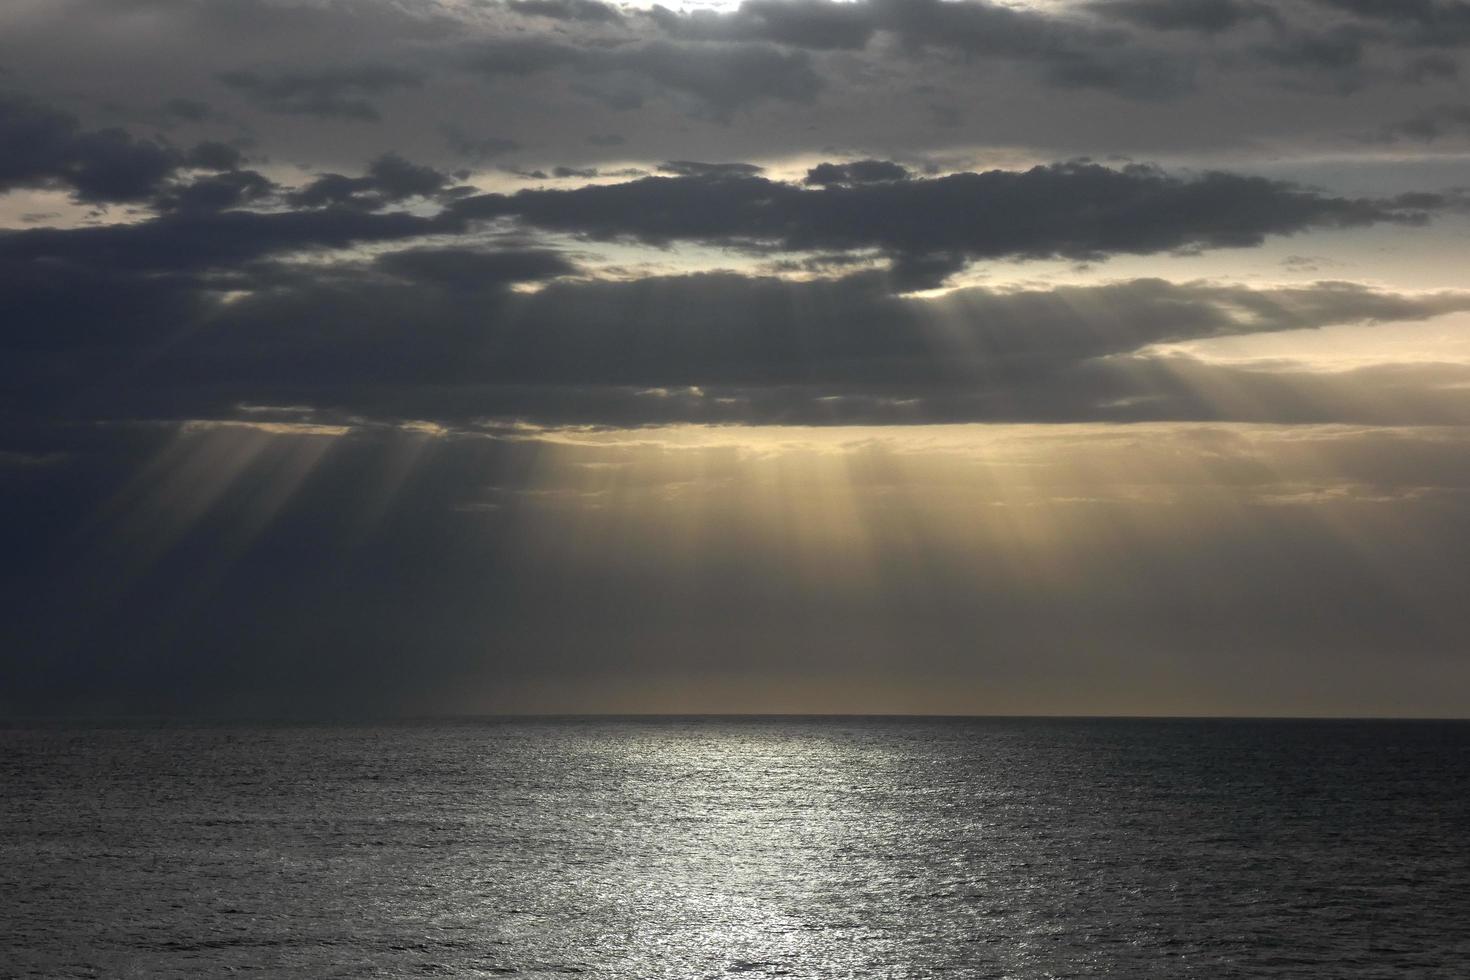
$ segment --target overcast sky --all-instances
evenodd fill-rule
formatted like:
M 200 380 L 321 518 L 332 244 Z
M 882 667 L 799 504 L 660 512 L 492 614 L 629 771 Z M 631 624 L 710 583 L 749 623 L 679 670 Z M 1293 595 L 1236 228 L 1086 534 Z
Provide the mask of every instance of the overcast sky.
M 1470 3 L 1465 0 L 760 0 L 621 5 L 592 0 L 7 0 L 0 21 L 0 713 L 353 715 L 509 711 L 723 711 L 1470 716 L 1470 145 Z

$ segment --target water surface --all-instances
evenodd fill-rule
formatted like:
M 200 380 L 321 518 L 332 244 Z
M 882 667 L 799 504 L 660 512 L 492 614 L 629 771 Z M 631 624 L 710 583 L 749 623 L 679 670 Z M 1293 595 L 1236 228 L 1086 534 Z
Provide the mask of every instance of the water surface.
M 0 732 L 0 977 L 404 976 L 690 978 L 736 975 L 810 977 L 1470 977 L 1470 723 L 692 718 L 517 720 L 354 727 L 13 727 Z

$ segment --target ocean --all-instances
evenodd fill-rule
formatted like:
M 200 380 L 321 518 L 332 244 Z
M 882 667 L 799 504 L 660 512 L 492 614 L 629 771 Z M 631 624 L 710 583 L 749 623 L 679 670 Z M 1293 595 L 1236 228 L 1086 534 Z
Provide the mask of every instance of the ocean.
M 1470 722 L 801 718 L 472 719 L 370 726 L 11 725 L 0 729 L 0 977 L 499 977 L 694 978 L 717 977 L 1470 977 Z

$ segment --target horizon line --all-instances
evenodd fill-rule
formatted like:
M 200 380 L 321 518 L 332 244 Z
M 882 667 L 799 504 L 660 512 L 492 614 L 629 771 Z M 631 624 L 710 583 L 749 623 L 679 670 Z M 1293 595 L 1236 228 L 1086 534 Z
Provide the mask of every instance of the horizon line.
M 418 724 L 440 722 L 488 722 L 573 720 L 636 721 L 680 720 L 832 720 L 951 721 L 1162 721 L 1259 722 L 1383 722 L 1470 723 L 1470 715 L 1350 715 L 1108 714 L 1042 713 L 1011 714 L 999 713 L 965 714 L 912 712 L 751 712 L 729 711 L 703 712 L 583 712 L 500 712 L 389 714 L 159 714 L 155 713 L 65 714 L 56 713 L 0 714 L 0 729 L 29 723 L 86 724 L 316 725 L 320 724 L 367 725 Z

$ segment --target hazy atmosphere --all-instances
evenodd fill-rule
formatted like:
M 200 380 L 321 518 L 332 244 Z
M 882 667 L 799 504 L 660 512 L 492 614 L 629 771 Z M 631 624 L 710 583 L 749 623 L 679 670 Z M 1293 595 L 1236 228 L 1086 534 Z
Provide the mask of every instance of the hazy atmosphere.
M 753 0 L 660 5 L 579 0 L 5 0 L 0 18 L 0 714 L 272 717 L 567 712 L 718 712 L 1466 717 L 1470 708 L 1470 4 L 1459 0 Z

